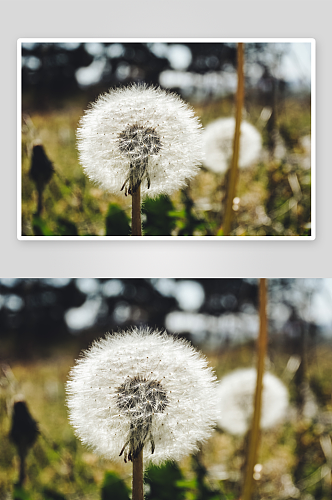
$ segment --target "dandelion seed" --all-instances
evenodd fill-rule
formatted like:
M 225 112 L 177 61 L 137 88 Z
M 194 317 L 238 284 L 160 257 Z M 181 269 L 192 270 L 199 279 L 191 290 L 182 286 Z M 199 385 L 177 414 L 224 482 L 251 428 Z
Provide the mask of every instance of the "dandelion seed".
M 217 119 L 206 126 L 203 135 L 204 152 L 205 154 L 204 163 L 207 168 L 217 173 L 224 173 L 228 169 L 233 153 L 233 145 L 235 126 L 235 120 L 233 117 Z M 241 120 L 240 137 L 239 167 L 243 169 L 248 167 L 258 161 L 262 148 L 262 139 L 260 134 L 256 128 L 247 121 Z
M 221 427 L 232 434 L 242 435 L 246 433 L 250 426 L 253 414 L 254 404 L 254 397 L 256 386 L 257 372 L 254 368 L 236 370 L 222 378 L 218 386 L 219 404 L 221 412 L 218 422 Z M 262 429 L 267 429 L 276 425 L 285 418 L 288 405 L 288 391 L 282 382 L 275 376 L 270 373 L 265 373 L 263 377 L 263 387 L 262 400 L 261 421 L 260 425 Z
M 70 420 L 77 434 L 85 444 L 90 446 L 98 453 L 110 459 L 117 460 L 133 461 L 144 448 L 144 460 L 159 463 L 165 460 L 178 460 L 196 450 L 198 443 L 205 441 L 211 433 L 218 415 L 215 377 L 204 357 L 193 348 L 188 342 L 171 337 L 164 333 L 147 329 L 134 329 L 127 332 L 109 335 L 97 341 L 93 345 L 77 362 L 71 371 L 67 389 Z M 91 391 L 86 389 L 90 386 L 95 387 L 99 386 L 104 390 L 97 394 L 99 398 L 91 398 Z M 105 410 L 105 390 L 110 397 L 111 406 Z M 137 357 L 133 362 L 127 354 L 137 349 Z M 124 366 L 129 375 L 127 378 L 119 368 L 120 364 Z M 176 438 L 171 437 L 172 431 L 178 422 Z M 188 430 L 191 430 L 191 436 L 187 436 Z M 172 375 L 167 371 L 172 367 Z M 146 356 L 149 351 L 149 362 Z M 165 378 L 162 373 L 168 374 Z

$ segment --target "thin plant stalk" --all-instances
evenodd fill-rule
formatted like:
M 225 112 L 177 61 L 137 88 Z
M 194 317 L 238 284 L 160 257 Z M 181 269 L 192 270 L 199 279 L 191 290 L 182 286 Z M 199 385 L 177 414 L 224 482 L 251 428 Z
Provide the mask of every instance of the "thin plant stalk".
M 236 112 L 235 129 L 233 147 L 233 153 L 231 166 L 229 172 L 227 185 L 225 209 L 223 225 L 222 227 L 223 235 L 228 236 L 230 235 L 232 222 L 233 210 L 233 200 L 235 196 L 238 173 L 239 147 L 240 147 L 240 129 L 242 116 L 242 112 L 244 100 L 244 43 L 238 43 L 237 50 L 237 73 L 238 79 L 236 101 Z
M 19 453 L 19 478 L 18 485 L 21 487 L 23 487 L 26 475 L 25 470 L 25 465 L 26 451 L 21 450 Z
M 39 186 L 37 193 L 38 191 L 38 201 L 37 212 L 37 216 L 41 216 L 41 215 L 43 208 L 43 189 L 40 187 Z
M 242 492 L 241 500 L 250 500 L 252 495 L 254 467 L 257 459 L 260 429 L 260 423 L 262 400 L 263 379 L 267 342 L 267 323 L 266 306 L 267 302 L 266 279 L 261 278 L 259 286 L 260 310 L 260 325 L 258 343 L 257 348 L 258 352 L 257 367 L 257 379 L 254 403 L 254 411 L 252 425 L 249 437 L 249 444 L 247 449 L 246 466 Z
M 133 459 L 133 469 L 132 490 L 132 500 L 144 500 L 143 487 L 143 450 L 141 450 L 136 458 Z
M 141 202 L 140 189 L 140 185 L 139 185 L 136 190 L 136 191 L 132 193 L 132 236 L 142 236 L 141 214 Z

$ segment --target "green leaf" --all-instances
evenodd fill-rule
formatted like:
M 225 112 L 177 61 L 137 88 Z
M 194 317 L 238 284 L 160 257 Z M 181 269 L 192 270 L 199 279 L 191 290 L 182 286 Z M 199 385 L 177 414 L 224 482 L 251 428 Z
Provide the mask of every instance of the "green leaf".
M 32 224 L 34 235 L 39 236 L 52 236 L 54 235 L 47 225 L 41 218 L 40 216 L 36 215 L 33 216 Z
M 116 204 L 110 204 L 108 210 L 105 221 L 106 227 L 106 236 L 129 236 L 131 231 L 128 217 L 124 210 L 120 206 Z
M 101 500 L 130 500 L 127 487 L 124 482 L 119 475 L 113 472 L 106 472 L 105 474 L 103 483 L 101 489 Z
M 57 220 L 57 235 L 62 236 L 78 236 L 78 231 L 76 225 L 70 221 L 61 217 L 60 216 Z
M 43 491 L 43 496 L 44 500 L 66 500 L 66 497 L 65 497 L 61 494 L 51 489 L 47 488 L 46 487 Z
M 143 224 L 144 235 L 149 236 L 171 236 L 176 224 L 174 208 L 172 202 L 168 196 L 162 195 L 155 199 L 151 199 L 147 198 L 144 202 L 142 209 L 142 213 L 147 218 Z
M 13 500 L 31 500 L 31 498 L 25 490 L 21 487 L 17 485 L 14 486 L 13 496 Z
M 182 480 L 176 481 L 176 485 L 181 488 L 190 489 L 196 489 L 197 487 L 197 482 L 196 478 L 195 478 L 188 480 L 184 479 Z
M 184 490 L 178 483 L 183 480 L 183 477 L 180 469 L 176 463 L 172 462 L 168 462 L 160 467 L 156 466 L 150 466 L 145 475 L 145 483 L 150 486 L 150 492 L 145 495 L 146 500 L 182 500 L 185 496 Z

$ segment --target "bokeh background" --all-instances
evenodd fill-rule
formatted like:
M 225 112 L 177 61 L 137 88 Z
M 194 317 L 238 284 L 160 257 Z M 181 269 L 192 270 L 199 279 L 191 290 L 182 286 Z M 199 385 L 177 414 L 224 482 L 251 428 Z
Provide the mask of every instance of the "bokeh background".
M 176 92 L 193 106 L 204 127 L 218 118 L 234 116 L 237 79 L 236 74 L 236 43 L 182 43 L 74 42 L 45 43 L 28 41 L 22 43 L 22 235 L 101 236 L 130 234 L 130 200 L 121 193 L 117 196 L 109 195 L 90 183 L 78 162 L 75 133 L 79 120 L 89 103 L 111 87 L 144 82 Z M 303 236 L 311 234 L 311 44 L 302 42 L 285 43 L 245 43 L 245 102 L 243 118 L 256 127 L 262 137 L 263 149 L 261 156 L 252 166 L 240 172 L 236 199 L 233 208 L 234 216 L 232 236 Z M 212 236 L 217 234 L 222 222 L 222 201 L 224 197 L 225 175 L 212 173 L 204 166 L 188 188 L 171 197 L 147 198 L 143 207 L 143 228 L 146 236 L 194 235 Z M 38 211 L 36 181 L 30 172 L 32 147 L 37 142 L 41 143 L 54 169 L 46 175 L 43 190 L 43 210 Z
M 184 337 L 204 352 L 219 379 L 235 369 L 256 366 L 256 342 L 259 326 L 257 279 L 147 279 L 93 278 L 0 279 L 0 498 L 47 499 L 128 499 L 131 469 L 129 464 L 118 465 L 98 457 L 80 443 L 68 422 L 64 386 L 70 369 L 81 350 L 108 331 L 116 331 L 142 325 L 160 329 L 166 328 L 169 334 Z M 278 377 L 287 387 L 290 402 L 286 417 L 279 425 L 262 433 L 258 461 L 255 471 L 255 499 L 281 499 L 326 500 L 331 498 L 332 430 L 332 279 L 269 279 L 268 284 L 268 325 L 269 337 L 266 369 Z M 149 470 L 146 479 L 146 499 L 159 500 L 172 498 L 185 500 L 206 499 L 234 499 L 239 497 L 243 468 L 245 437 L 232 435 L 218 427 L 211 438 L 196 456 L 188 457 L 179 464 L 170 464 Z M 26 458 L 27 476 L 23 490 L 14 486 L 18 479 L 18 460 L 16 448 L 9 435 L 12 427 L 13 403 L 18 396 L 25 401 L 31 415 L 38 423 L 40 432 Z

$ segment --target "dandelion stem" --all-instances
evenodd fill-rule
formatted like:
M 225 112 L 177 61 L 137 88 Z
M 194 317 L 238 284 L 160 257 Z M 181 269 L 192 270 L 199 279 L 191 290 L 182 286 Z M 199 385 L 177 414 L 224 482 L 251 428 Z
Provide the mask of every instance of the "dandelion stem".
M 141 217 L 140 185 L 139 185 L 136 190 L 136 191 L 132 193 L 132 236 L 142 236 Z
M 254 406 L 254 412 L 251 430 L 249 437 L 249 445 L 247 449 L 246 465 L 245 474 L 241 498 L 241 500 L 250 500 L 252 496 L 254 467 L 256 463 L 258 448 L 262 400 L 263 378 L 267 340 L 267 325 L 266 306 L 267 300 L 266 283 L 266 279 L 260 279 L 259 289 L 260 305 L 260 326 L 258 342 L 257 379 Z
M 141 450 L 136 458 L 133 459 L 133 470 L 132 491 L 132 500 L 144 500 L 143 487 L 143 450 Z
M 236 102 L 236 118 L 233 148 L 233 156 L 228 178 L 226 193 L 226 198 L 224 219 L 222 228 L 223 234 L 227 236 L 230 235 L 233 212 L 233 200 L 235 196 L 238 173 L 238 164 L 240 140 L 240 130 L 242 115 L 242 111 L 244 99 L 244 72 L 243 68 L 244 64 L 244 43 L 238 43 L 237 50 L 237 74 L 238 78 Z

